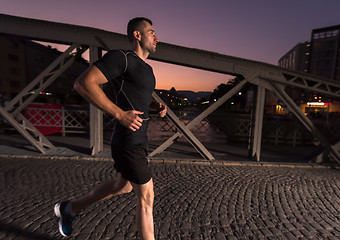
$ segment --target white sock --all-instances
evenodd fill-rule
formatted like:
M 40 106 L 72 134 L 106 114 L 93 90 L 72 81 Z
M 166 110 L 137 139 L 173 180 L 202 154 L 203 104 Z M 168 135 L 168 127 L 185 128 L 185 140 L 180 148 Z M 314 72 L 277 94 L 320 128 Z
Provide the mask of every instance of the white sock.
M 70 200 L 66 206 L 65 211 L 66 213 L 73 217 L 77 215 L 77 214 L 73 212 L 72 208 L 72 204 Z

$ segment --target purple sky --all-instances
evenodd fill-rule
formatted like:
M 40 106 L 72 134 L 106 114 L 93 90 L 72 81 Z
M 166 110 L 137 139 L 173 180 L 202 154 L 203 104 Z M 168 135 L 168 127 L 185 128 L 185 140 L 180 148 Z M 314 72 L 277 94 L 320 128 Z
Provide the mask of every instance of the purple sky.
M 86 0 L 79 1 L 73 0 L 1 0 L 0 13 L 92 27 L 125 34 L 126 24 L 131 18 L 138 16 L 144 16 L 149 18 L 153 21 L 157 36 L 163 42 L 211 51 L 238 57 L 264 62 L 276 65 L 280 57 L 298 43 L 310 40 L 311 31 L 316 28 L 331 26 L 340 24 L 340 0 L 283 0 L 279 1 L 269 0 L 209 0 L 172 0 L 166 1 L 158 0 L 147 0 L 143 1 L 131 0 L 127 1 L 99 0 L 94 1 Z M 195 91 L 204 90 L 212 91 L 217 85 L 228 80 L 229 76 L 149 61 L 154 68 L 157 81 L 157 88 L 163 88 L 168 89 L 173 86 L 178 90 L 191 90 Z

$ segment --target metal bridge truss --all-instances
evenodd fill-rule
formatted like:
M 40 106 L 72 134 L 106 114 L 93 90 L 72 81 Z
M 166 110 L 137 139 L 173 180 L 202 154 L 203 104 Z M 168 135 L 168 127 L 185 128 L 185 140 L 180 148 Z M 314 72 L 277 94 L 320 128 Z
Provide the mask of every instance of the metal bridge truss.
M 29 104 L 42 92 L 70 66 L 72 65 L 77 55 L 82 54 L 85 49 L 80 49 L 75 53 L 71 53 L 76 49 L 77 45 L 75 44 L 71 46 L 53 62 L 40 74 L 33 80 L 16 96 L 7 104 L 6 104 L 4 108 L 0 107 L 0 112 L 3 117 L 22 135 L 34 146 L 42 153 L 46 153 L 46 149 L 54 149 L 54 147 L 45 136 L 42 135 L 39 130 L 38 130 L 22 115 L 21 111 Z
M 212 155 L 192 133 L 190 129 L 216 109 L 241 89 L 248 82 L 258 87 L 255 108 L 252 121 L 250 141 L 252 147 L 251 156 L 253 160 L 260 161 L 262 132 L 265 97 L 265 92 L 270 91 L 272 95 L 285 104 L 285 108 L 295 116 L 315 138 L 315 143 L 323 145 L 325 152 L 316 157 L 322 162 L 327 156 L 340 163 L 340 143 L 331 144 L 306 116 L 285 91 L 287 86 L 309 92 L 318 93 L 328 97 L 340 98 L 340 83 L 327 79 L 285 69 L 269 64 L 238 58 L 207 51 L 177 46 L 165 43 L 158 43 L 157 52 L 149 57 L 154 60 L 205 70 L 215 72 L 233 75 L 241 76 L 245 79 L 198 116 L 186 125 L 169 109 L 167 116 L 179 130 L 175 134 L 149 155 L 153 156 L 163 151 L 168 147 L 179 137 L 183 135 L 206 160 L 214 160 Z M 87 27 L 23 18 L 0 14 L 0 33 L 20 36 L 36 40 L 72 45 L 56 60 L 55 65 L 61 64 L 57 71 L 52 65 L 41 74 L 40 79 L 36 79 L 30 84 L 4 108 L 0 109 L 1 115 L 10 123 L 38 149 L 45 153 L 44 147 L 54 148 L 51 143 L 31 126 L 27 127 L 29 123 L 22 118 L 20 111 L 38 95 L 31 96 L 23 101 L 24 97 L 32 92 L 36 93 L 41 91 L 45 88 L 66 68 L 71 64 L 74 59 L 70 53 L 78 46 L 88 46 L 90 50 L 90 64 L 99 58 L 101 49 L 129 49 L 129 44 L 125 35 Z M 103 149 L 103 116 L 99 110 L 90 106 L 90 135 L 92 154 L 99 152 Z M 153 92 L 153 98 L 158 101 L 162 101 L 157 94 Z M 31 132 L 38 136 L 39 141 L 29 136 Z M 77 54 L 81 54 L 86 48 L 81 48 Z M 48 75 L 50 80 L 43 81 Z

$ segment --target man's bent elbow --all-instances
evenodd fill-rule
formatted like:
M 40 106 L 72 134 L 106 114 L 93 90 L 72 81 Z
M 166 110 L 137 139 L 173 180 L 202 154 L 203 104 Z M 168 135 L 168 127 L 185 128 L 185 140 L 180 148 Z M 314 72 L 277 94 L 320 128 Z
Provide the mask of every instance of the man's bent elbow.
M 83 82 L 84 82 L 83 79 L 82 75 L 78 77 L 75 81 L 73 85 L 73 89 L 77 91 L 77 92 L 81 94 L 82 90 L 84 89 Z
M 73 89 L 77 91 L 78 92 L 79 92 L 79 88 L 80 82 L 79 84 L 79 79 L 76 79 L 73 85 Z

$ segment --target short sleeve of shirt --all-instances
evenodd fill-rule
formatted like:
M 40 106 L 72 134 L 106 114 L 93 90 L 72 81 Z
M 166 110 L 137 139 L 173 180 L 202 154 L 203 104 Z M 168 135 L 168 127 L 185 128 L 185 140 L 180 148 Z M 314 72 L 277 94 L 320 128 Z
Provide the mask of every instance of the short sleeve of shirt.
M 126 60 L 125 55 L 122 51 L 118 50 L 112 50 L 108 52 L 99 60 L 92 64 L 97 67 L 104 75 L 107 79 L 109 81 L 111 81 L 122 75 L 124 73 L 126 66 Z

